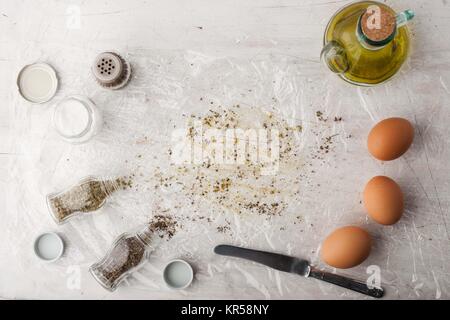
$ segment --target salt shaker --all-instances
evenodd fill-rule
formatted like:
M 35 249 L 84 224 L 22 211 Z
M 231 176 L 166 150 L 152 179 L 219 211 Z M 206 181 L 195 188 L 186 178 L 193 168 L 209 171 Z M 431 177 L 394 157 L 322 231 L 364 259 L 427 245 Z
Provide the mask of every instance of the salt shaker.
M 114 291 L 122 281 L 145 264 L 152 250 L 150 244 L 152 237 L 152 229 L 147 225 L 139 228 L 137 231 L 124 233 L 115 240 L 106 255 L 98 262 L 91 266 L 89 270 L 96 281 L 106 289 L 110 291 Z
M 92 67 L 92 71 L 95 78 L 98 83 L 103 87 L 108 89 L 115 90 L 119 89 L 123 87 L 127 84 L 130 79 L 131 75 L 131 67 L 129 63 L 123 57 L 118 54 L 114 52 L 103 52 L 97 56 Z

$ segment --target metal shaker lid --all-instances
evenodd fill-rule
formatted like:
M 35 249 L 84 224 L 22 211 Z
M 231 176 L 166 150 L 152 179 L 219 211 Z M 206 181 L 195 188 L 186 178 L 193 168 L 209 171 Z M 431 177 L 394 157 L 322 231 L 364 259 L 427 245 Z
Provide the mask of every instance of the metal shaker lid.
M 45 63 L 34 63 L 26 66 L 20 71 L 17 80 L 17 86 L 22 97 L 27 100 L 34 103 L 43 103 L 52 99 L 56 92 L 58 87 L 58 79 L 55 70 L 49 65 Z
M 128 81 L 130 77 L 131 72 L 131 68 L 129 64 L 119 55 L 113 52 L 103 52 L 97 56 L 92 66 L 92 70 L 95 77 L 98 83 L 103 86 L 112 89 L 118 89 L 124 86 Z

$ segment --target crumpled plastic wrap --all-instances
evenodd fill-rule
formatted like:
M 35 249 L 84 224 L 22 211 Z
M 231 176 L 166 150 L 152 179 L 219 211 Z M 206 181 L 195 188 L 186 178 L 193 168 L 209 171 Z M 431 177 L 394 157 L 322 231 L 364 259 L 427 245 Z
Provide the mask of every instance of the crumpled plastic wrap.
M 68 47 L 48 43 L 43 50 L 36 42 L 20 53 L 16 68 L 37 60 L 49 61 L 58 72 L 61 87 L 54 99 L 43 105 L 30 105 L 14 92 L 14 143 L 16 158 L 11 167 L 12 180 L 8 196 L 7 213 L 2 216 L 0 256 L 2 261 L 0 295 L 10 298 L 247 298 L 280 299 L 365 298 L 359 294 L 315 280 L 280 272 L 243 260 L 214 255 L 213 248 L 219 244 L 231 244 L 307 258 L 313 265 L 335 271 L 323 264 L 319 256 L 321 242 L 335 228 L 350 224 L 365 227 L 373 236 L 374 246 L 370 257 L 360 266 L 337 273 L 365 280 L 369 266 L 378 266 L 388 298 L 450 298 L 448 202 L 449 114 L 445 108 L 448 98 L 449 71 L 441 69 L 439 74 L 427 67 L 432 62 L 414 56 L 393 81 L 375 88 L 360 88 L 346 84 L 320 65 L 320 61 L 279 54 L 220 55 L 193 50 L 153 50 L 141 48 L 114 48 L 132 64 L 132 81 L 120 91 L 109 91 L 98 86 L 90 73 L 90 65 L 99 50 L 87 47 Z M 284 134 L 280 143 L 291 148 L 280 160 L 278 171 L 263 176 L 251 165 L 242 167 L 242 173 L 234 166 L 178 165 L 171 163 L 172 135 L 175 130 L 188 128 L 190 118 L 203 120 L 217 111 L 222 120 L 227 110 L 234 110 L 238 126 L 245 128 L 263 128 L 268 121 Z M 155 248 L 147 264 L 112 293 L 106 291 L 88 274 L 88 268 L 103 256 L 117 236 L 151 220 L 154 215 L 169 215 L 177 221 L 177 230 L 171 239 L 162 241 Z M 133 176 L 133 188 L 115 193 L 99 211 L 57 226 L 49 215 L 45 200 L 46 194 L 64 189 L 87 175 L 103 177 Z M 103 111 L 104 129 L 88 143 L 73 146 L 61 140 L 51 127 L 52 107 L 71 93 L 86 95 Z M 402 157 L 394 162 L 384 163 L 374 160 L 366 150 L 366 137 L 371 126 L 377 121 L 393 115 L 409 118 L 417 129 L 413 147 Z M 364 185 L 371 177 L 380 174 L 388 175 L 399 183 L 404 193 L 406 210 L 401 221 L 394 226 L 384 227 L 368 219 L 361 202 Z M 165 287 L 162 276 L 163 266 L 173 258 L 187 259 L 195 269 L 195 281 L 187 290 L 175 291 Z M 63 258 L 54 263 L 43 263 L 34 256 L 32 245 L 36 236 L 43 231 L 56 231 L 64 238 L 66 249 Z M 214 185 L 228 177 L 227 186 L 214 191 Z

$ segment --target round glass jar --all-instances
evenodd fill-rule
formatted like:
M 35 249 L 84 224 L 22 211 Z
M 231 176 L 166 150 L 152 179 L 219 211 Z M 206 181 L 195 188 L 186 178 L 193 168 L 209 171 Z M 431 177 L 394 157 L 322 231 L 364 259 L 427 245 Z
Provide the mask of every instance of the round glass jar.
M 76 144 L 87 142 L 101 130 L 102 124 L 102 113 L 91 100 L 83 96 L 70 96 L 57 104 L 54 110 L 52 121 L 53 126 L 56 131 L 65 141 Z

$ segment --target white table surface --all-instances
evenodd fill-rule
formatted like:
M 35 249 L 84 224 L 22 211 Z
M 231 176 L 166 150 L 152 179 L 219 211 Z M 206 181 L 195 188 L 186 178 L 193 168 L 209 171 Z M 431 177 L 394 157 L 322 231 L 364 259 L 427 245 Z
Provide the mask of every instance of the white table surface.
M 368 266 L 375 265 L 381 269 L 382 282 L 390 299 L 450 299 L 450 195 L 450 125 L 450 3 L 446 0 L 413 0 L 387 1 L 397 10 L 411 8 L 418 14 L 412 23 L 413 47 L 411 58 L 393 81 L 374 88 L 358 88 L 345 83 L 327 71 L 319 61 L 323 31 L 330 16 L 348 1 L 306 0 L 218 0 L 36 1 L 0 0 L 0 162 L 0 298 L 113 298 L 197 298 L 352 299 L 362 296 L 329 285 L 268 269 L 249 262 L 215 256 L 211 250 L 217 243 L 231 243 L 304 257 L 325 268 L 318 255 L 321 241 L 336 227 L 352 223 L 365 227 L 374 238 L 374 248 L 367 262 L 343 273 L 365 279 Z M 82 219 L 57 227 L 46 212 L 44 195 L 86 174 L 104 174 L 121 171 L 128 156 L 133 159 L 127 168 L 164 166 L 165 160 L 157 155 L 167 148 L 173 122 L 179 121 L 179 114 L 201 112 L 210 106 L 198 102 L 200 96 L 226 107 L 236 104 L 264 108 L 272 104 L 288 121 L 299 120 L 305 131 L 300 138 L 305 166 L 283 174 L 301 177 L 294 185 L 301 191 L 289 199 L 289 209 L 280 217 L 250 217 L 226 211 L 219 214 L 214 203 L 200 202 L 197 213 L 211 217 L 212 223 L 188 222 L 174 237 L 154 253 L 147 266 L 114 293 L 105 292 L 88 274 L 88 267 L 100 258 L 116 236 L 146 219 L 163 207 L 175 214 L 190 212 L 190 207 L 179 208 L 175 205 L 184 196 L 171 189 L 160 195 L 156 192 L 139 199 L 123 196 L 97 216 Z M 106 133 L 91 144 L 72 147 L 55 140 L 49 125 L 49 115 L 54 102 L 74 92 L 87 95 L 104 110 Z M 360 201 L 365 181 L 378 174 L 389 175 L 401 185 L 405 195 L 405 215 L 395 226 L 382 227 L 369 220 Z M 402 116 L 411 120 L 417 130 L 413 146 L 401 159 L 386 164 L 369 157 L 365 144 L 369 128 L 378 121 L 389 116 Z M 19 68 L 34 61 L 48 61 L 58 72 L 61 86 L 56 97 L 48 104 L 32 105 L 19 98 L 15 83 Z M 97 53 L 111 49 L 119 51 L 132 63 L 135 72 L 130 85 L 116 94 L 100 89 L 90 77 L 89 66 Z M 196 278 L 192 287 L 180 292 L 167 289 L 161 281 L 161 268 L 170 258 L 184 257 L 195 265 Z M 62 233 L 67 245 L 66 255 L 59 262 L 42 264 L 32 255 L 32 241 L 38 233 L 49 230 Z M 331 152 L 319 162 L 310 159 L 327 134 L 339 134 Z M 147 149 L 136 145 L 142 134 L 152 137 Z M 214 231 L 225 221 L 230 221 L 230 232 L 223 234 Z M 319 109 L 330 120 L 323 124 L 315 115 Z M 147 162 L 141 164 L 135 157 L 139 152 Z M 344 121 L 333 123 L 334 116 L 342 117 Z

